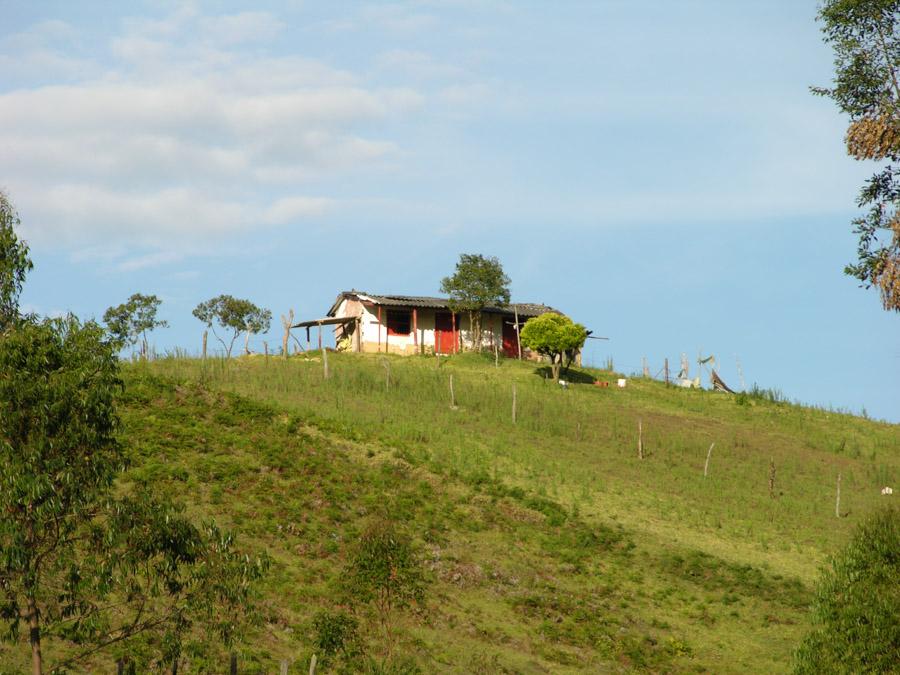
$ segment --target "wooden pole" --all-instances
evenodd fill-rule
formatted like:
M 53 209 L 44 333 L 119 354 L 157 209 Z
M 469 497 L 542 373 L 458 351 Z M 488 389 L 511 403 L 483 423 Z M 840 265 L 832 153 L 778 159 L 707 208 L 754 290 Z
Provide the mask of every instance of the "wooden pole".
M 319 328 L 319 343 L 322 357 L 323 361 L 323 371 L 324 379 L 327 380 L 329 376 L 327 348 L 323 348 L 322 343 L 322 327 L 320 323 Z
M 316 675 L 317 661 L 317 655 L 313 654 L 310 661 L 309 675 Z
M 382 351 L 381 350 L 381 333 L 382 313 L 382 309 L 379 304 L 377 311 L 378 331 L 378 352 Z
M 307 350 L 305 351 L 309 352 L 311 348 L 310 332 L 310 328 L 308 325 L 306 328 L 307 346 Z
M 515 425 L 517 421 L 517 392 L 516 385 L 514 382 L 512 385 L 512 421 Z
M 643 460 L 644 456 L 643 450 L 642 431 L 642 422 L 640 419 L 638 424 L 639 428 L 638 449 L 638 455 L 639 459 Z
M 840 499 L 841 479 L 841 475 L 839 472 L 837 479 L 837 491 L 836 495 L 835 516 L 840 519 Z
M 774 459 L 770 459 L 769 480 L 769 493 L 771 498 L 775 498 L 775 485 L 776 469 Z
M 282 342 L 282 355 L 285 360 L 288 356 L 288 352 L 290 332 L 294 317 L 294 310 L 290 309 L 287 316 L 281 314 L 281 318 L 284 331 Z
M 647 363 L 647 359 L 646 357 L 642 357 L 642 374 L 644 378 L 648 378 L 650 377 L 649 368 Z
M 711 455 L 715 443 L 713 442 L 710 446 L 707 454 L 706 461 L 704 467 L 704 477 L 706 477 L 708 472 L 708 468 Z
M 495 342 L 493 346 L 494 350 L 495 360 L 495 367 L 499 367 L 499 352 L 498 347 Z
M 518 356 L 518 360 L 521 361 L 522 359 L 522 351 L 520 339 L 519 322 L 517 308 L 514 304 L 515 330 Z
M 207 345 L 208 331 L 204 330 L 202 338 L 202 358 L 205 360 L 207 357 Z
M 417 315 L 417 309 L 414 307 L 412 311 L 413 327 L 414 347 L 416 352 L 418 352 L 418 338 Z
M 456 316 L 455 312 L 451 312 L 452 333 L 453 345 L 453 353 L 458 353 L 457 331 Z
M 449 384 L 451 403 L 451 408 L 456 409 L 456 402 L 453 383 L 453 376 L 452 372 L 449 376 Z
M 288 675 L 289 669 L 289 662 L 286 660 L 281 660 L 280 665 L 280 675 Z
M 266 362 L 268 362 L 269 353 L 267 341 L 263 341 L 264 349 L 264 351 Z
M 665 382 L 667 386 L 668 386 L 670 382 L 669 379 L 669 368 L 668 359 L 666 356 L 664 363 L 664 372 Z

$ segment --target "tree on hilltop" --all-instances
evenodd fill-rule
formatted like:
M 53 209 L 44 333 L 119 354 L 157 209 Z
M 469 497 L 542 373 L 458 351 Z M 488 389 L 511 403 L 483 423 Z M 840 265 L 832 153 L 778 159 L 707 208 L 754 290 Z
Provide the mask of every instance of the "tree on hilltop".
M 861 190 L 856 203 L 869 209 L 867 214 L 854 220 L 854 233 L 859 236 L 857 262 L 846 265 L 845 273 L 856 278 L 867 288 L 875 286 L 879 289 L 883 306 L 887 310 L 900 311 L 900 163 L 900 36 L 897 31 L 900 20 L 900 0 L 826 0 L 820 8 L 817 19 L 821 21 L 825 42 L 833 48 L 835 75 L 832 88 L 813 87 L 813 93 L 831 98 L 851 120 L 845 138 L 848 154 L 858 160 L 876 160 L 889 162 L 868 180 Z
M 245 332 L 245 353 L 249 353 L 249 334 L 257 334 L 268 330 L 271 322 L 271 311 L 257 306 L 248 300 L 235 298 L 232 296 L 223 294 L 201 303 L 193 311 L 193 315 L 211 329 L 215 337 L 222 344 L 226 351 L 226 356 L 230 357 L 233 346 L 240 333 Z M 228 343 L 216 333 L 214 322 L 223 329 L 231 331 L 231 337 Z
M 552 312 L 548 312 L 536 317 L 530 318 L 521 329 L 520 339 L 522 345 L 540 354 L 549 358 L 554 380 L 559 381 L 560 370 L 563 365 L 568 368 L 577 351 L 582 348 L 587 337 L 587 331 L 583 325 L 573 322 L 569 317 Z
M 141 345 L 140 354 L 146 358 L 148 349 L 147 333 L 157 328 L 167 327 L 168 323 L 163 320 L 157 320 L 156 316 L 161 300 L 154 295 L 144 295 L 136 292 L 126 302 L 114 307 L 107 308 L 102 320 L 107 324 L 110 334 L 122 345 L 135 346 L 139 341 Z
M 440 291 L 449 295 L 449 306 L 454 313 L 467 312 L 470 320 L 472 348 L 478 352 L 482 347 L 482 310 L 489 306 L 504 306 L 510 303 L 509 278 L 504 272 L 500 261 L 495 257 L 487 258 L 479 254 L 461 254 L 453 275 L 444 278 L 441 282 Z

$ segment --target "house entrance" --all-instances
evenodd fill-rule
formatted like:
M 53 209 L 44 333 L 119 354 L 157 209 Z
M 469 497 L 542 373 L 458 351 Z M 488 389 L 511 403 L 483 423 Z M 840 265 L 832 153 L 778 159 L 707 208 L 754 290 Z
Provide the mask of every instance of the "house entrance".
M 514 321 L 509 318 L 504 318 L 502 329 L 502 347 L 504 355 L 509 358 L 517 358 L 518 354 L 518 337 Z
M 456 353 L 456 335 L 454 323 L 454 316 L 448 312 L 439 312 L 435 314 L 435 352 L 443 354 Z

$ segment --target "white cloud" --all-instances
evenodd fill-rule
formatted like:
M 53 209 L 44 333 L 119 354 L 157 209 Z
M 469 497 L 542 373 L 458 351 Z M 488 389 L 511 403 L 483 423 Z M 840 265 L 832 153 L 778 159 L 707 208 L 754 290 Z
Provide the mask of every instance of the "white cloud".
M 0 89 L 0 147 L 9 190 L 22 215 L 24 234 L 42 246 L 77 246 L 72 260 L 110 265 L 122 272 L 170 263 L 235 235 L 322 217 L 339 205 L 335 199 L 297 185 L 384 162 L 399 150 L 392 141 L 378 137 L 377 129 L 421 108 L 424 98 L 413 89 L 369 87 L 355 74 L 306 57 L 273 55 L 265 46 L 285 29 L 282 21 L 266 12 L 246 12 L 224 16 L 205 16 L 189 4 L 161 19 L 128 18 L 122 33 L 109 40 L 113 63 L 82 77 L 87 67 L 66 68 L 67 53 L 43 47 L 77 39 L 70 26 L 53 21 L 0 43 L 0 66 L 12 69 L 37 63 L 57 81 L 39 86 Z M 29 38 L 35 48 L 23 55 L 11 48 Z

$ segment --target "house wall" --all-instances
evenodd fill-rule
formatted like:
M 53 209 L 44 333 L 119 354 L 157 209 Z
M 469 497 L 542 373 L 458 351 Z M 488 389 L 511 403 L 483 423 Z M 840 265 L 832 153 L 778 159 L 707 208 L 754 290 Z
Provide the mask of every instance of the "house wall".
M 355 325 L 339 326 L 334 330 L 336 343 L 349 333 L 351 350 L 369 353 L 391 353 L 409 355 L 423 352 L 433 354 L 435 346 L 435 315 L 439 310 L 418 307 L 416 324 L 417 334 L 415 339 L 412 332 L 408 335 L 387 335 L 387 307 L 381 307 L 381 322 L 379 323 L 377 306 L 368 305 L 356 300 L 344 299 L 335 311 L 336 316 L 360 316 L 359 327 L 362 331 L 357 338 Z M 509 316 L 493 313 L 483 313 L 482 318 L 482 342 L 485 349 L 493 350 L 495 345 L 502 351 L 502 339 L 503 321 L 511 320 Z M 470 343 L 470 325 L 468 314 L 457 315 L 457 324 L 462 344 L 467 347 Z M 543 358 L 523 348 L 523 358 L 540 362 Z M 580 353 L 575 361 L 580 366 Z M 413 328 L 412 319 L 409 327 Z

